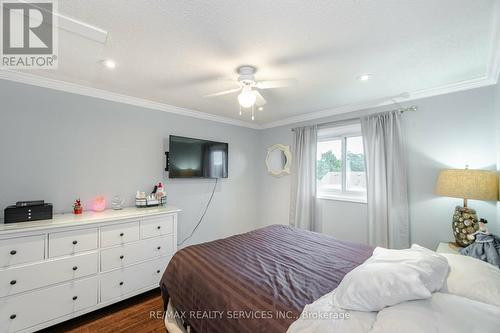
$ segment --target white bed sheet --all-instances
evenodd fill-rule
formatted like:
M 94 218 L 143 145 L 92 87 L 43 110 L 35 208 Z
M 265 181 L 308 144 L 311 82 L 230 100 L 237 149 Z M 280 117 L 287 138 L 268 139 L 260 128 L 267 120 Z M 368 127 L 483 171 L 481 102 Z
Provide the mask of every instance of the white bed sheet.
M 181 322 L 177 317 L 173 315 L 176 311 L 169 300 L 166 311 L 164 320 L 165 328 L 167 329 L 168 333 L 190 333 L 184 327 Z
M 433 294 L 431 298 L 422 300 L 409 301 L 385 308 L 378 312 L 370 312 L 348 311 L 337 308 L 333 304 L 333 291 L 304 308 L 303 314 L 300 319 L 293 323 L 286 333 L 413 333 L 446 332 L 461 333 L 470 333 L 474 332 L 487 333 L 500 333 L 500 307 L 475 301 L 459 296 L 437 292 Z M 335 313 L 349 313 L 349 319 L 331 319 Z M 313 314 L 317 315 L 315 319 L 310 319 Z

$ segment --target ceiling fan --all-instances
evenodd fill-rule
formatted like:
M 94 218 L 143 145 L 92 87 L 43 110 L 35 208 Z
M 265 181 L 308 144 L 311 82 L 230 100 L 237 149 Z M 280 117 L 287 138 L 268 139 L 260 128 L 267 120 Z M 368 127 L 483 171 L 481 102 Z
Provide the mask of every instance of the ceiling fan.
M 255 74 L 257 70 L 254 66 L 245 65 L 237 68 L 238 77 L 236 81 L 239 87 L 237 88 L 227 90 L 206 95 L 204 97 L 210 98 L 229 94 L 239 92 L 238 98 L 238 102 L 240 106 L 240 116 L 242 113 L 242 109 L 251 109 L 252 115 L 252 120 L 254 120 L 255 105 L 260 110 L 264 109 L 261 107 L 266 104 L 266 100 L 259 91 L 260 90 L 287 87 L 295 83 L 296 79 L 283 79 L 273 80 L 257 81 L 255 78 Z

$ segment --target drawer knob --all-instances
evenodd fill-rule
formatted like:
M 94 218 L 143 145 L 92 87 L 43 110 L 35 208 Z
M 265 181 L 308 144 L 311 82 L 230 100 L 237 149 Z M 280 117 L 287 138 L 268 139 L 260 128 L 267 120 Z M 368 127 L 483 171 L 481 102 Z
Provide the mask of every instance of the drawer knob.
M 158 245 L 157 250 L 160 250 L 161 248 L 161 246 L 159 246 Z
M 120 237 L 123 237 L 124 235 L 123 231 L 121 234 L 120 232 Z
M 124 255 L 122 255 L 121 254 L 120 259 L 124 259 Z
M 11 250 L 10 253 L 12 255 L 14 255 L 18 252 L 15 250 Z
M 160 272 L 160 270 L 157 270 L 156 273 L 159 274 Z
M 10 314 L 10 319 L 14 319 L 18 316 L 16 314 L 12 314 L 11 316 Z
M 79 242 L 76 240 L 75 240 L 71 243 L 74 245 L 75 245 Z
M 74 301 L 77 300 L 78 296 L 73 296 L 72 298 Z
M 18 282 L 16 280 L 12 280 L 11 282 L 10 280 L 10 285 L 14 285 Z
M 125 283 L 122 281 L 118 284 L 121 286 Z
M 161 228 L 161 226 L 157 226 L 157 229 L 160 230 Z
M 73 266 L 72 270 L 75 271 L 79 268 L 77 266 Z

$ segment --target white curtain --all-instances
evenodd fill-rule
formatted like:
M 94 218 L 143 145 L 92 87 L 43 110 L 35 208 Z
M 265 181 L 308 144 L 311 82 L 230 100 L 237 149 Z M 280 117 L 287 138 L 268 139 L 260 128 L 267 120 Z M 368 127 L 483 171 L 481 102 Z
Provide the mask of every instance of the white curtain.
M 292 167 L 291 197 L 290 208 L 290 225 L 307 230 L 316 230 L 315 221 L 316 176 L 316 164 L 317 126 L 298 127 L 294 131 L 294 138 L 292 146 L 292 156 L 293 160 Z
M 399 111 L 395 111 L 362 117 L 361 121 L 364 143 L 367 177 L 368 218 L 369 226 L 369 241 L 371 245 L 392 248 L 407 248 L 410 244 L 410 233 L 409 228 L 407 170 L 404 141 L 401 122 L 402 115 Z

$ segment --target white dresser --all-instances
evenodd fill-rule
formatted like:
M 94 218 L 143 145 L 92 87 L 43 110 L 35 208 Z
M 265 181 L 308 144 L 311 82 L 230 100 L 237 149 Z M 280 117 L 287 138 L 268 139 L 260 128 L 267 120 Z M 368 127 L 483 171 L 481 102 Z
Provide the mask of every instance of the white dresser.
M 108 210 L 100 213 L 88 212 L 81 215 L 65 214 L 55 215 L 53 219 L 49 220 L 0 225 L 0 332 L 31 332 L 44 328 L 158 287 L 159 281 L 170 259 L 177 249 L 177 215 L 180 210 L 171 206 L 159 208 L 128 208 L 118 211 Z

